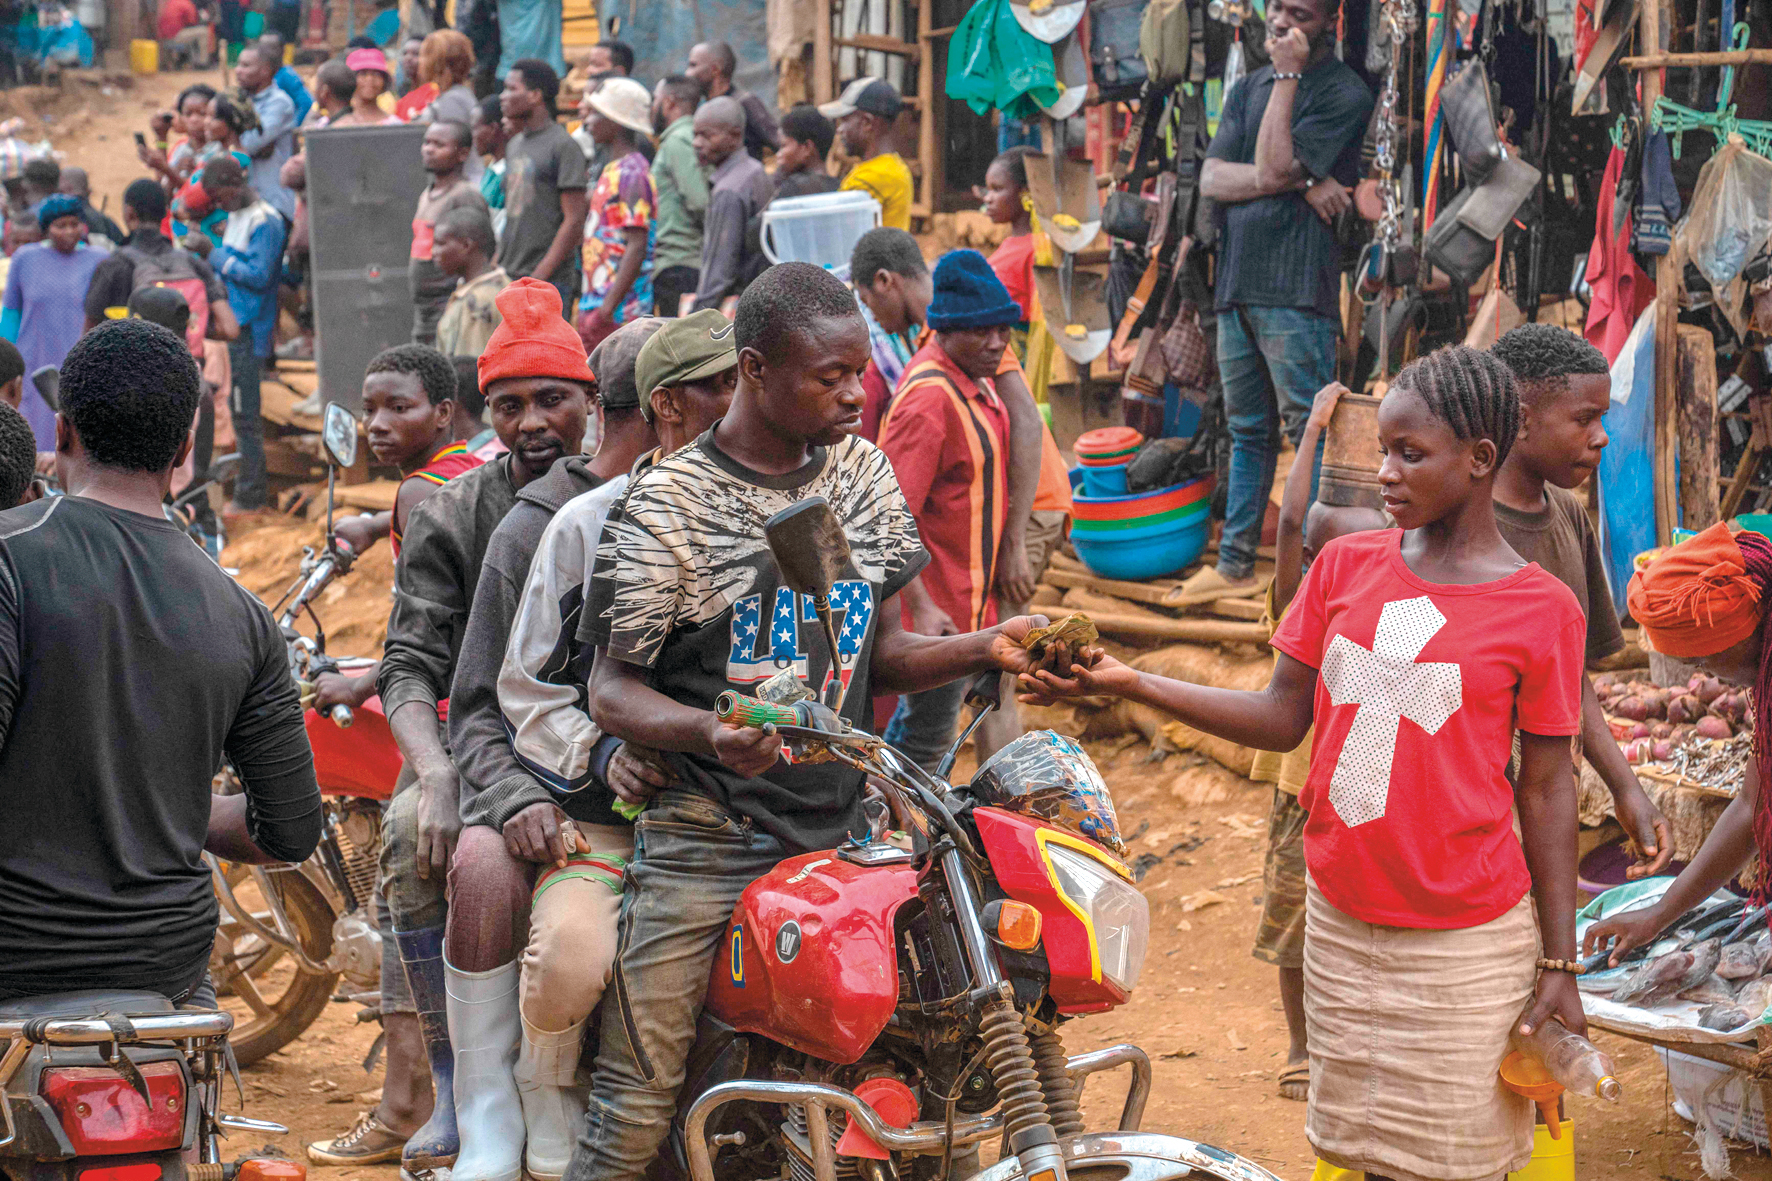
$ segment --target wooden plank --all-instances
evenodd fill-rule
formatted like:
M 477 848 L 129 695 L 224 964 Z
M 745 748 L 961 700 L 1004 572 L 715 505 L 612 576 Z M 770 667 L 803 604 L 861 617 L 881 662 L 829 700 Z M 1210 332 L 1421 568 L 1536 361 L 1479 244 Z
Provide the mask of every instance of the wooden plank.
M 824 104 L 834 99 L 834 68 L 831 25 L 835 15 L 835 4 L 820 3 L 815 0 L 812 75 L 813 103 Z
M 930 100 L 935 88 L 933 9 L 934 0 L 922 0 L 917 6 L 918 47 L 923 50 L 917 58 L 917 86 L 918 162 L 923 166 L 913 191 L 918 199 L 915 203 L 925 210 L 933 210 L 936 205 L 935 179 L 946 171 L 942 165 L 935 124 L 937 104 Z
M 856 34 L 850 37 L 834 39 L 835 46 L 896 55 L 915 61 L 920 59 L 922 52 L 919 45 L 888 36 L 876 34 Z
M 374 480 L 366 483 L 349 486 L 339 486 L 335 491 L 335 502 L 338 507 L 377 512 L 393 510 L 400 482 L 389 480 Z
M 1699 531 L 1719 521 L 1717 428 L 1715 343 L 1710 333 L 1700 326 L 1677 325 L 1676 385 L 1677 397 L 1677 432 L 1679 447 L 1679 503 L 1682 528 Z
M 1141 616 L 1092 615 L 1091 619 L 1101 634 L 1128 637 L 1203 642 L 1244 642 L 1266 645 L 1269 639 L 1267 628 L 1257 623 L 1222 620 L 1192 619 L 1156 620 Z
M 1051 585 L 1063 588 L 1080 588 L 1136 602 L 1188 612 L 1222 615 L 1229 618 L 1251 621 L 1260 620 L 1265 612 L 1264 604 L 1256 599 L 1244 597 L 1228 598 L 1200 604 L 1180 605 L 1172 601 L 1181 593 L 1180 584 L 1169 580 L 1156 580 L 1146 583 L 1101 578 L 1085 571 L 1061 568 L 1055 565 L 1046 571 L 1042 580 Z
M 261 383 L 261 417 L 279 426 L 317 433 L 322 429 L 320 416 L 294 414 L 294 407 L 309 396 L 292 388 L 280 380 L 266 380 Z
M 1760 48 L 1740 50 L 1675 53 L 1664 53 L 1645 56 L 1622 57 L 1620 64 L 1630 70 L 1715 66 L 1739 66 L 1753 64 L 1772 64 L 1772 49 Z

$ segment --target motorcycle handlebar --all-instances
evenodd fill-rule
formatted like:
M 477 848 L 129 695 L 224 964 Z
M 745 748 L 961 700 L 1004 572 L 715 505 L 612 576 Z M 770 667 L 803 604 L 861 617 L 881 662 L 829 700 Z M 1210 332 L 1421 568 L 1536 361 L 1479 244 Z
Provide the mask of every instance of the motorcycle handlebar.
M 720 721 L 735 725 L 759 728 L 769 725 L 799 725 L 803 723 L 800 712 L 791 706 L 778 705 L 729 691 L 724 691 L 716 699 L 714 712 Z
M 335 725 L 341 728 L 349 728 L 354 720 L 354 713 L 350 706 L 339 704 L 332 707 L 328 715 Z

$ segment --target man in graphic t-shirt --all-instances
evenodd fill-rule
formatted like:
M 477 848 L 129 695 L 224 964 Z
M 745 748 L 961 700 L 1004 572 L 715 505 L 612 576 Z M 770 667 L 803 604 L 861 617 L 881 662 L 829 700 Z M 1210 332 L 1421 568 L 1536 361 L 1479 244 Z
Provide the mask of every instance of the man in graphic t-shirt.
M 622 913 L 622 948 L 610 987 L 585 1134 L 566 1173 L 574 1181 L 634 1181 L 646 1171 L 667 1131 L 712 964 L 734 905 L 745 887 L 787 855 L 836 846 L 850 834 L 865 835 L 861 772 L 835 764 L 797 765 L 784 761 L 779 737 L 719 723 L 711 708 L 722 690 L 751 694 L 768 677 L 790 668 L 816 691 L 844 683 L 843 717 L 869 730 L 875 691 L 913 691 L 986 670 L 1028 667 L 1020 642 L 1032 622 L 1025 616 L 984 632 L 936 639 L 903 632 L 897 595 L 928 561 L 886 455 L 854 435 L 865 397 L 858 380 L 869 359 L 868 334 L 850 290 L 820 267 L 790 262 L 767 270 L 741 297 L 734 326 L 740 376 L 728 415 L 695 443 L 636 476 L 605 527 L 579 631 L 598 647 L 591 682 L 592 717 L 605 732 L 664 752 L 679 785 L 662 792 L 637 824 L 637 857 Z M 844 526 L 853 555 L 830 600 L 840 619 L 838 664 L 832 669 L 805 602 L 782 584 L 762 528 L 772 515 L 811 496 L 824 496 Z

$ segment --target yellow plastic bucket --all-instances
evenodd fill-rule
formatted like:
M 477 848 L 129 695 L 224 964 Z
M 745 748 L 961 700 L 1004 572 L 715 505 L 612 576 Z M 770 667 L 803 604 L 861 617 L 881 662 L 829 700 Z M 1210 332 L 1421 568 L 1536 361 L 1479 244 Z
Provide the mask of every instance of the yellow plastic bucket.
M 154 74 L 158 72 L 158 42 L 153 40 L 138 39 L 130 41 L 129 52 L 132 71 L 138 74 Z
M 1344 1169 L 1318 1159 L 1310 1181 L 1364 1181 L 1365 1173 Z
M 1575 1120 L 1566 1119 L 1560 1125 L 1561 1138 L 1553 1139 L 1546 1125 L 1537 1124 L 1534 1131 L 1534 1149 L 1532 1159 L 1525 1168 L 1508 1174 L 1510 1181 L 1575 1181 L 1574 1153 Z

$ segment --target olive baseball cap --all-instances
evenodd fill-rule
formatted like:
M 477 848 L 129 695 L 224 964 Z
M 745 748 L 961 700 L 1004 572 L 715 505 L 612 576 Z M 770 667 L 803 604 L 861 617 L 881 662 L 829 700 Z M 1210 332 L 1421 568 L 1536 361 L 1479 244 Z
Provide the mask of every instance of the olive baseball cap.
M 736 367 L 737 361 L 733 322 L 715 309 L 706 308 L 682 318 L 669 320 L 641 347 L 635 369 L 641 412 L 650 422 L 652 414 L 649 394 L 659 387 L 678 385 L 703 379 Z

